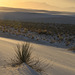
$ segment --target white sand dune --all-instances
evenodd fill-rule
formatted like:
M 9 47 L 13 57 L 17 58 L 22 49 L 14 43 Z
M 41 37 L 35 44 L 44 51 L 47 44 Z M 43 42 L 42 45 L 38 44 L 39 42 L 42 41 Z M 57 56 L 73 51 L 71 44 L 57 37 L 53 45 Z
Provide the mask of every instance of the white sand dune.
M 46 61 L 42 64 L 44 65 L 45 64 L 49 64 L 48 68 L 46 70 L 47 75 L 75 75 L 75 54 L 71 52 L 68 52 L 66 49 L 53 47 L 49 46 L 42 45 L 40 44 L 32 43 L 33 49 L 33 56 L 39 57 L 44 60 Z M 10 62 L 9 60 L 11 59 L 9 58 L 14 58 L 14 49 L 13 49 L 15 46 L 15 44 L 20 43 L 22 43 L 22 41 L 19 41 L 11 39 L 0 37 L 0 75 L 38 75 L 37 73 L 25 64 L 21 65 L 21 66 L 13 68 L 8 65 L 7 66 L 7 62 Z
M 25 64 L 20 65 L 22 66 L 16 67 L 12 67 L 9 65 L 11 57 L 12 58 L 15 58 L 13 57 L 14 55 L 14 50 L 13 52 L 14 45 L 15 43 L 16 45 L 15 40 L 10 40 L 6 41 L 8 40 L 4 38 L 0 38 L 0 75 L 40 75 L 32 69 L 27 65 Z M 16 40 L 16 42 L 17 42 L 17 41 Z
M 5 20 L 15 20 L 27 22 L 37 22 L 50 23 L 60 23 L 71 24 L 75 24 L 75 12 L 69 11 L 71 12 L 59 11 L 52 11 L 42 10 L 38 10 L 26 9 L 14 8 L 0 7 L 0 19 Z

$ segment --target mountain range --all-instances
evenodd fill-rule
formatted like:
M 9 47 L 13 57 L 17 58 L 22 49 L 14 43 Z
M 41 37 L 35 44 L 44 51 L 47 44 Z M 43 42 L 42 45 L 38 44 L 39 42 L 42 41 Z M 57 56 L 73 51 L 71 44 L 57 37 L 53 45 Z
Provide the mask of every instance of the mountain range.
M 42 10 L 28 9 L 14 8 L 4 7 L 0 7 L 0 19 L 7 20 L 15 20 L 24 21 L 28 22 L 26 21 L 37 22 L 42 22 L 55 23 L 64 23 L 75 24 L 75 13 L 73 12 L 68 12 L 54 11 Z

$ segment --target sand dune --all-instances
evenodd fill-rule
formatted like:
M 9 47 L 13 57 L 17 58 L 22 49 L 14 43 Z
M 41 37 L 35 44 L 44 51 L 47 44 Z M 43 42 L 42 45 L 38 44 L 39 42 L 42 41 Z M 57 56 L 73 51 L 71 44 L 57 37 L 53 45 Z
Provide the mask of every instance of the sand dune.
M 64 12 L 54 11 L 40 10 L 36 10 L 26 9 L 12 8 L 0 7 L 0 19 L 7 20 L 15 20 L 29 22 L 43 22 L 47 23 L 45 22 L 50 23 L 64 23 L 71 24 L 75 24 L 75 13 L 73 12 Z
M 42 59 L 46 61 L 42 64 L 44 65 L 45 64 L 49 64 L 49 66 L 46 70 L 47 75 L 75 75 L 75 59 L 74 61 L 75 57 L 75 54 L 71 52 L 68 52 L 67 49 L 62 48 L 58 48 L 44 45 L 40 44 L 36 44 L 36 41 L 35 43 L 31 43 L 33 47 L 33 56 L 39 57 L 38 56 Z M 5 73 L 6 71 L 6 75 L 13 75 L 11 74 L 16 75 L 36 75 L 38 74 L 34 71 L 28 68 L 28 67 L 29 66 L 24 65 L 24 63 L 21 67 L 15 68 L 13 68 L 9 67 L 6 63 L 10 60 L 11 56 L 13 59 L 14 53 L 14 49 L 13 49 L 15 46 L 15 44 L 24 42 L 22 41 L 12 39 L 4 38 L 5 37 L 0 37 L 0 75 L 5 75 Z M 24 70 L 24 68 L 27 68 L 27 69 Z M 34 73 L 36 74 L 33 74 Z

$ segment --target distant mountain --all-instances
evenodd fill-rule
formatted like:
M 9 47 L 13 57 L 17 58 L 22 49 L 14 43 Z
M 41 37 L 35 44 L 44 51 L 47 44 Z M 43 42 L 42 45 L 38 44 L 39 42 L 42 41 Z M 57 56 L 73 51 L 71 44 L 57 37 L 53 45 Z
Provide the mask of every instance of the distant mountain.
M 55 6 L 50 5 L 46 3 L 40 2 L 30 1 L 32 2 L 24 2 L 20 1 L 19 3 L 19 1 L 15 2 L 17 1 L 14 2 L 10 3 L 12 2 L 9 3 L 5 2 L 5 5 L 9 7 L 19 8 L 30 9 L 34 9 L 43 10 L 47 10 L 54 11 L 55 9 L 58 10 L 59 8 Z
M 59 7 L 52 5 L 54 4 L 51 5 L 45 2 L 35 2 L 37 1 L 24 2 L 20 1 L 20 2 L 15 0 L 15 1 L 10 2 L 12 1 L 9 2 L 11 3 L 5 2 L 7 1 L 3 2 L 3 3 L 2 7 L 3 5 L 6 6 L 16 8 L 30 9 L 44 10 L 55 11 L 62 11 L 71 12 L 75 12 L 75 7 L 67 7 L 69 8 L 65 7 Z M 2 4 L 0 1 L 0 6 Z
M 16 5 L 16 7 L 18 7 L 26 9 L 34 9 L 43 10 L 56 11 L 65 11 L 70 12 L 68 11 L 73 12 L 75 12 L 75 7 L 67 7 L 69 8 L 65 7 L 61 7 L 63 8 L 51 5 L 47 4 L 49 3 L 42 2 L 38 2 L 32 1 L 30 2 L 21 2 Z
M 60 15 L 75 15 L 75 12 L 65 12 L 61 11 L 63 12 L 59 11 L 54 11 L 42 10 L 30 9 L 26 9 L 16 8 L 4 7 L 0 7 L 0 12 L 23 12 L 27 13 L 25 12 L 32 13 L 42 13 L 51 14 L 55 15 L 53 14 Z
M 1 7 L 0 7 L 0 19 L 7 20 L 15 20 L 24 21 L 28 22 L 26 21 L 37 22 L 44 22 L 57 23 L 64 23 L 75 24 L 75 13 L 73 12 L 62 12 L 54 11 L 40 10 L 24 9 L 15 8 Z

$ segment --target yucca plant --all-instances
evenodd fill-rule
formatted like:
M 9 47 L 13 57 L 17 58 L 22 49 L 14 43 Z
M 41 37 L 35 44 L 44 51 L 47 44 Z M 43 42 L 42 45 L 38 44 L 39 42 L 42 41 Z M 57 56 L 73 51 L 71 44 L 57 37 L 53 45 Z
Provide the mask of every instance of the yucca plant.
M 31 53 L 32 53 L 30 49 L 31 49 L 30 44 L 31 43 L 23 43 L 22 45 L 18 44 L 17 44 L 15 52 L 16 52 L 16 57 L 15 64 L 20 64 L 24 63 L 29 64 L 31 61 Z
M 20 45 L 21 44 L 18 44 L 16 46 L 16 51 L 15 49 L 16 55 L 16 59 L 12 60 L 12 63 L 11 63 L 13 67 L 20 65 L 23 63 L 27 64 L 29 66 L 36 71 L 40 73 L 45 72 L 45 70 L 43 70 L 49 66 L 47 65 L 43 65 L 43 61 L 39 59 L 36 59 L 36 57 L 34 58 L 33 59 L 31 55 L 32 55 L 31 47 L 32 48 L 30 44 L 30 43 L 27 42 Z

